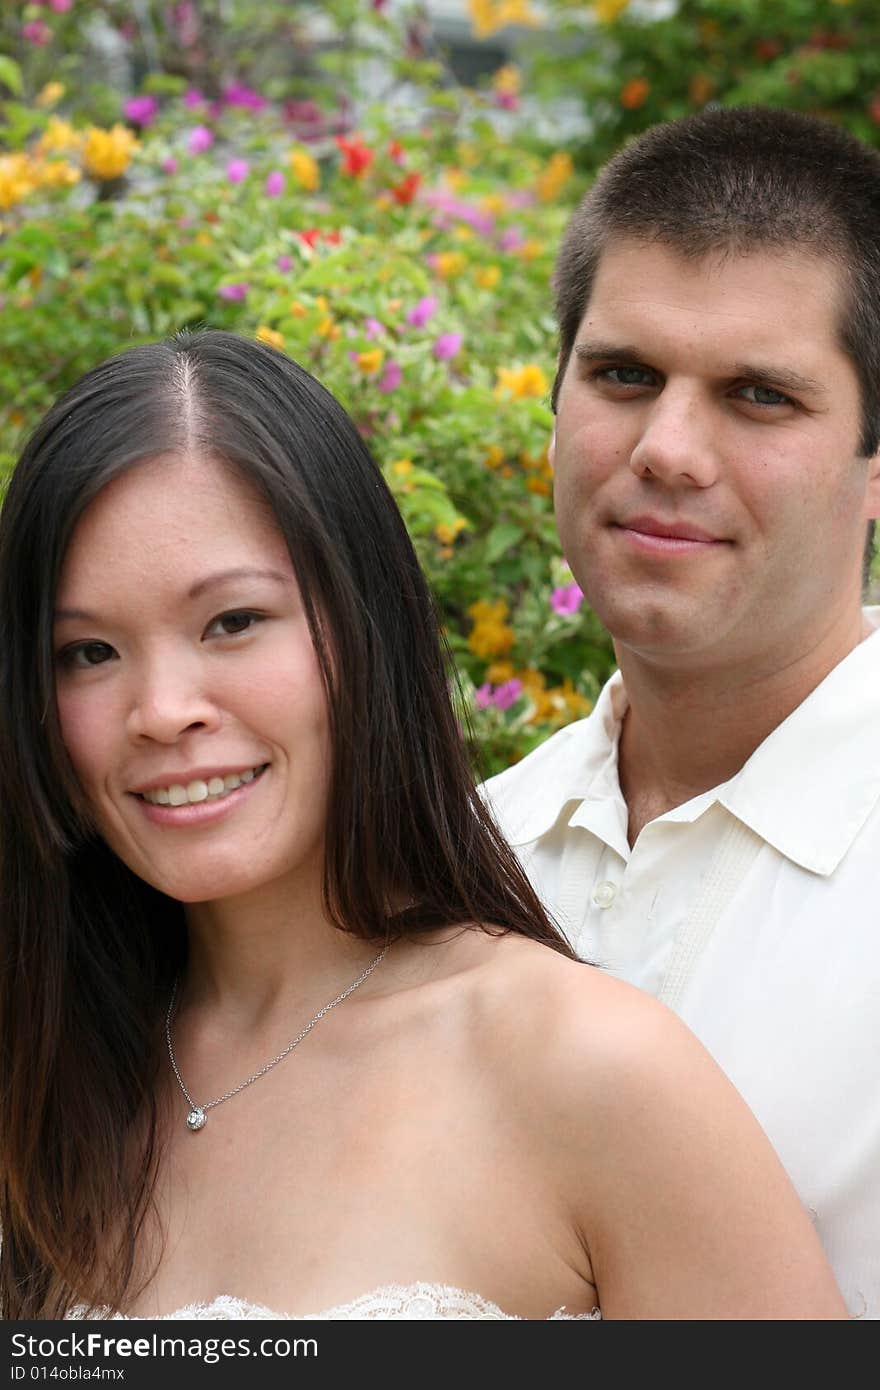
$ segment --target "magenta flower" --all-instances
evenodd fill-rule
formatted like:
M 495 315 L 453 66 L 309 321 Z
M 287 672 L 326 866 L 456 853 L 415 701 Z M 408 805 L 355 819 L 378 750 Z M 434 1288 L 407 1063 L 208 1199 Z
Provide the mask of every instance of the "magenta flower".
M 498 710 L 506 710 L 516 702 L 522 691 L 522 682 L 517 678 L 513 678 L 496 687 L 492 701 Z
M 196 155 L 204 153 L 212 147 L 215 138 L 213 132 L 207 127 L 200 125 L 193 128 L 189 136 L 187 146 L 190 154 Z
M 194 88 L 190 88 L 184 94 L 182 99 L 184 106 L 190 109 L 195 109 L 201 107 L 204 101 L 204 97 L 201 91 Z
M 249 165 L 246 160 L 239 158 L 234 158 L 227 163 L 226 170 L 227 177 L 230 183 L 237 184 L 245 180 L 249 172 Z
M 129 99 L 124 103 L 123 110 L 124 114 L 129 121 L 142 127 L 146 127 L 154 120 L 159 108 L 158 99 L 152 95 L 140 95 Z
M 223 101 L 230 106 L 240 107 L 256 111 L 263 109 L 268 105 L 267 99 L 254 90 L 239 82 L 227 84 L 223 92 Z
M 450 360 L 456 356 L 460 349 L 463 341 L 464 333 L 446 333 L 437 338 L 433 347 L 433 356 L 439 360 Z
M 172 156 L 167 156 L 162 162 L 161 167 L 164 173 L 171 175 L 177 172 L 178 166 L 178 162 L 176 158 Z
M 384 394 L 390 394 L 400 386 L 402 379 L 402 368 L 396 360 L 392 359 L 387 362 L 382 376 L 377 385 L 377 389 Z
M 293 266 L 293 260 L 290 256 L 283 254 L 276 259 L 276 265 L 279 271 L 286 272 L 290 271 Z
M 37 46 L 44 46 L 51 41 L 53 34 L 52 29 L 41 18 L 25 23 L 22 28 L 22 36 L 29 42 Z
M 284 173 L 278 170 L 273 170 L 268 175 L 265 182 L 264 189 L 267 196 L 272 197 L 276 197 L 283 193 L 285 186 L 285 177 Z
M 439 302 L 435 296 L 425 296 L 406 314 L 406 322 L 413 327 L 421 328 L 427 324 L 437 310 Z
M 367 339 L 372 340 L 382 335 L 385 331 L 382 323 L 374 317 L 368 317 L 365 322 L 364 334 Z
M 64 13 L 69 12 L 73 4 L 73 0 L 49 0 L 49 7 L 56 13 Z
M 247 296 L 250 287 L 247 283 L 239 282 L 218 287 L 218 297 L 226 301 L 239 302 L 243 301 Z
M 575 582 L 567 586 L 555 588 L 551 594 L 550 603 L 554 611 L 562 615 L 572 615 L 578 611 L 584 598 L 584 594 Z
M 474 699 L 475 706 L 479 710 L 483 710 L 489 707 L 492 702 L 492 687 L 490 683 L 486 682 L 475 690 Z

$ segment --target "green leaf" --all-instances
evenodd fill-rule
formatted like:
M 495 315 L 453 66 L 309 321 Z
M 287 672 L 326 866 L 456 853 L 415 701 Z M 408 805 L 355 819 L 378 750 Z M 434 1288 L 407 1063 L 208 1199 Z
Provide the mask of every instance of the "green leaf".
M 488 565 L 492 565 L 516 543 L 522 539 L 524 532 L 520 525 L 510 522 L 500 522 L 491 528 L 487 537 L 485 551 L 485 560 Z
M 21 95 L 23 83 L 21 68 L 12 58 L 4 54 L 0 54 L 0 82 L 16 95 Z

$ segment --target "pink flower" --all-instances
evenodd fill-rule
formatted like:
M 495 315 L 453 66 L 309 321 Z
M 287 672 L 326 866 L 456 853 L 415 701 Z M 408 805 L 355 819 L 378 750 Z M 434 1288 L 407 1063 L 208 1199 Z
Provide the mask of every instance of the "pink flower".
M 496 687 L 492 701 L 498 710 L 506 710 L 516 702 L 522 691 L 522 682 L 517 678 L 513 678 Z
M 239 158 L 234 158 L 227 163 L 226 170 L 227 177 L 230 183 L 237 184 L 245 180 L 249 172 L 249 165 L 246 160 Z
M 463 341 L 464 333 L 446 333 L 437 338 L 433 347 L 433 356 L 439 360 L 450 360 L 456 356 L 460 349 Z
M 227 301 L 239 302 L 245 299 L 249 291 L 250 286 L 246 283 L 239 282 L 221 286 L 218 290 L 218 297 Z
M 193 128 L 188 139 L 187 146 L 190 153 L 194 155 L 202 154 L 211 148 L 215 138 L 213 132 L 207 127 L 200 125 Z
M 476 689 L 474 696 L 474 701 L 475 705 L 478 710 L 483 710 L 489 707 L 492 702 L 492 685 L 487 682 Z
M 437 309 L 439 302 L 435 296 L 425 296 L 406 314 L 406 321 L 409 325 L 419 328 L 424 327 L 433 316 Z
M 148 125 L 154 120 L 159 108 L 158 99 L 152 95 L 139 95 L 124 102 L 123 111 L 127 119 L 133 123 L 144 127 Z
M 385 332 L 383 324 L 374 317 L 369 317 L 365 322 L 364 334 L 370 341 L 382 335 Z
M 400 386 L 402 379 L 402 368 L 396 360 L 392 359 L 387 362 L 383 375 L 377 384 L 377 388 L 381 393 L 390 394 Z
M 499 240 L 499 246 L 502 251 L 514 251 L 524 244 L 525 239 L 522 230 L 517 227 L 509 227 L 502 234 Z
M 584 598 L 584 594 L 576 583 L 569 585 L 555 588 L 551 594 L 550 603 L 554 611 L 562 615 L 571 615 L 578 611 Z
M 200 108 L 205 100 L 201 91 L 194 88 L 190 88 L 184 94 L 182 99 L 184 106 L 190 109 Z
M 169 156 L 162 161 L 161 168 L 167 174 L 172 175 L 177 172 L 178 166 L 178 162 L 176 158 L 172 156 Z
M 284 191 L 285 185 L 285 176 L 283 172 L 274 170 L 267 176 L 264 187 L 266 195 L 270 197 L 277 197 Z
M 37 46 L 44 46 L 52 40 L 53 30 L 41 19 L 37 19 L 24 24 L 22 28 L 22 36 L 29 42 Z
M 293 260 L 289 255 L 281 254 L 276 261 L 276 265 L 279 271 L 286 272 L 290 271 L 293 266 Z
M 73 0 L 49 0 L 50 8 L 56 13 L 64 13 L 69 12 L 72 7 Z

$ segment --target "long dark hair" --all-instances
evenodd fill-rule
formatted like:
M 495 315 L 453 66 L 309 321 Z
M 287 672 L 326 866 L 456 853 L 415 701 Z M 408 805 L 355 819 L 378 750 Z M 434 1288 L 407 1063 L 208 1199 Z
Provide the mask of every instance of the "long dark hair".
M 476 791 L 448 685 L 451 677 L 432 600 L 395 502 L 348 415 L 315 379 L 278 351 L 228 333 L 204 331 L 128 350 L 93 369 L 55 404 L 32 435 L 14 471 L 0 518 L 0 901 L 0 1041 L 5 1070 L 0 1089 L 0 1310 L 5 1318 L 61 1318 L 75 1300 L 118 1309 L 132 1288 L 135 1241 L 151 1206 L 159 1146 L 156 1095 L 164 1005 L 187 950 L 182 906 L 136 877 L 97 837 L 61 740 L 54 692 L 53 611 L 60 568 L 77 518 L 106 483 L 145 459 L 196 451 L 237 471 L 267 499 L 289 548 L 327 692 L 333 755 L 323 882 L 326 910 L 338 928 L 362 937 L 389 939 L 459 922 L 514 932 L 574 955 L 547 916 Z

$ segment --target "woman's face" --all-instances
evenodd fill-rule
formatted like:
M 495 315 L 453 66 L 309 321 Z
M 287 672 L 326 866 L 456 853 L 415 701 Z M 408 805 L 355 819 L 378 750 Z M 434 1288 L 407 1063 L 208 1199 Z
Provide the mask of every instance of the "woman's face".
M 331 751 L 325 691 L 287 548 L 271 514 L 250 484 L 209 458 L 167 456 L 139 464 L 102 489 L 75 527 L 61 572 L 55 622 L 56 684 L 62 737 L 99 831 L 109 846 L 140 877 L 181 902 L 205 902 L 242 895 L 272 884 L 314 886 L 320 882 Z

